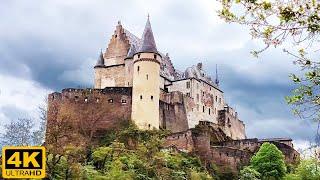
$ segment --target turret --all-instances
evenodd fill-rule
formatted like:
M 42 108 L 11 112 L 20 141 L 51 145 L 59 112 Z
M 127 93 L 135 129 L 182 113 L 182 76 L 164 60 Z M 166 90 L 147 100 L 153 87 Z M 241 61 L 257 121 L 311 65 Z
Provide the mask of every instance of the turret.
M 132 104 L 132 119 L 135 124 L 141 129 L 159 129 L 159 106 L 160 84 L 160 66 L 161 56 L 158 52 L 156 46 L 149 18 L 149 16 L 142 37 L 142 44 L 138 51 L 134 54 L 133 59 L 133 81 Z
M 105 67 L 105 62 L 104 57 L 102 51 L 102 49 L 99 56 L 99 57 L 95 66 L 94 67 L 94 72 L 95 82 L 94 84 L 95 88 L 100 89 L 101 87 L 101 78 L 102 72 L 106 66 Z
M 104 63 L 104 59 L 103 54 L 101 49 L 101 51 L 99 57 L 95 66 L 94 67 L 94 68 L 105 67 Z

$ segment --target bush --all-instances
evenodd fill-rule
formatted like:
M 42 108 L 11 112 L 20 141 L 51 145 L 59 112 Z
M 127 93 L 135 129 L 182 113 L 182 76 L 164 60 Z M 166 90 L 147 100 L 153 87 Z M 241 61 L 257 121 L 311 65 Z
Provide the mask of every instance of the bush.
M 260 173 L 258 172 L 254 169 L 250 167 L 246 167 L 240 171 L 240 180 L 259 180 L 260 178 Z

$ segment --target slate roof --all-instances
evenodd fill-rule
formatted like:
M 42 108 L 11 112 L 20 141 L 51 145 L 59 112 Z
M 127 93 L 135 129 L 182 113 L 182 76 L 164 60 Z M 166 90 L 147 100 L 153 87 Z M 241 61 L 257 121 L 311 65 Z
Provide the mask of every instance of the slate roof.
M 128 39 L 131 46 L 128 52 L 127 57 L 127 58 L 131 58 L 136 52 L 151 52 L 158 53 L 162 56 L 161 67 L 160 75 L 172 81 L 177 80 L 189 78 L 194 78 L 202 80 L 212 85 L 217 87 L 218 85 L 213 81 L 212 80 L 202 68 L 198 68 L 197 64 L 193 66 L 188 68 L 183 72 L 176 70 L 173 65 L 168 54 L 164 54 L 160 52 L 157 50 L 149 18 L 148 19 L 146 23 L 144 31 L 141 39 L 136 36 L 129 31 L 124 28 L 124 31 Z
M 150 21 L 148 16 L 148 18 L 145 27 L 142 37 L 142 44 L 139 49 L 138 52 L 149 52 L 158 53 L 156 46 L 156 45 L 153 34 Z
M 96 67 L 104 67 L 105 66 L 104 63 L 104 59 L 102 51 L 101 50 L 99 57 L 95 66 Z

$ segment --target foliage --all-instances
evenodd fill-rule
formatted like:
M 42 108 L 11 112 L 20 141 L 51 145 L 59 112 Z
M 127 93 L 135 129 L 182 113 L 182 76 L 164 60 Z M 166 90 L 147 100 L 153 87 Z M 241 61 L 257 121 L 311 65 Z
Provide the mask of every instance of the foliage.
M 316 180 L 320 179 L 320 162 L 316 159 L 312 158 L 310 159 L 306 159 L 301 161 L 301 162 L 297 168 L 295 173 L 289 174 L 285 177 L 285 179 L 292 180 Z
M 57 154 L 54 161 L 52 155 L 49 156 L 48 163 L 55 166 L 50 166 L 48 172 L 50 179 L 121 179 L 195 179 L 213 179 L 209 172 L 201 163 L 198 158 L 186 153 L 180 152 L 174 149 L 162 149 L 162 140 L 167 132 L 160 130 L 148 130 L 146 131 L 138 130 L 134 124 L 128 124 L 122 129 L 114 130 L 112 137 L 107 136 L 107 140 L 101 141 L 106 143 L 92 149 L 92 153 L 82 146 L 78 147 L 71 146 L 62 148 L 61 154 Z
M 258 172 L 254 169 L 250 167 L 246 167 L 240 171 L 240 180 L 259 180 L 260 178 L 260 173 Z
M 284 156 L 280 150 L 273 144 L 269 143 L 263 143 L 260 148 L 258 152 L 251 158 L 250 164 L 252 168 L 261 174 L 262 179 L 268 179 L 272 178 L 276 179 L 280 179 L 285 176 L 286 170 L 286 166 L 284 160 Z
M 254 39 L 260 39 L 265 45 L 263 49 L 251 51 L 253 55 L 257 56 L 262 52 L 271 47 L 277 48 L 282 46 L 284 51 L 293 57 L 296 64 L 300 66 L 304 74 L 300 75 L 294 74 L 291 75 L 292 81 L 297 85 L 293 91 L 291 96 L 286 97 L 287 102 L 294 106 L 294 113 L 305 119 L 320 120 L 320 62 L 318 58 L 319 54 L 320 15 L 320 2 L 315 0 L 292 0 L 280 1 L 258 0 L 217 0 L 223 5 L 218 14 L 226 21 L 236 23 L 250 27 L 250 33 Z

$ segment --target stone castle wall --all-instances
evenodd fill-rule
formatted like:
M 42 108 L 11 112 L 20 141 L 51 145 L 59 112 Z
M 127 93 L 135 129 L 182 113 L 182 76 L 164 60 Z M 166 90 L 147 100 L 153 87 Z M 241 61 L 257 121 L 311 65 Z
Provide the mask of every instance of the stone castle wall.
M 118 88 L 92 89 L 72 89 L 74 88 L 65 89 L 60 93 L 55 93 L 49 94 L 48 99 L 48 113 L 48 124 L 56 118 L 65 118 L 69 121 L 73 122 L 76 127 L 80 128 L 84 128 L 88 127 L 93 128 L 96 134 L 97 135 L 104 131 L 115 127 L 123 121 L 129 120 L 131 115 L 131 100 L 132 88 L 122 88 L 116 87 Z M 47 127 L 50 129 L 50 126 Z
M 222 110 L 218 111 L 218 124 L 223 130 L 227 135 L 233 139 L 244 139 L 246 138 L 245 131 L 245 127 L 244 123 L 240 120 L 239 120 L 236 112 L 231 108 L 227 106 Z

